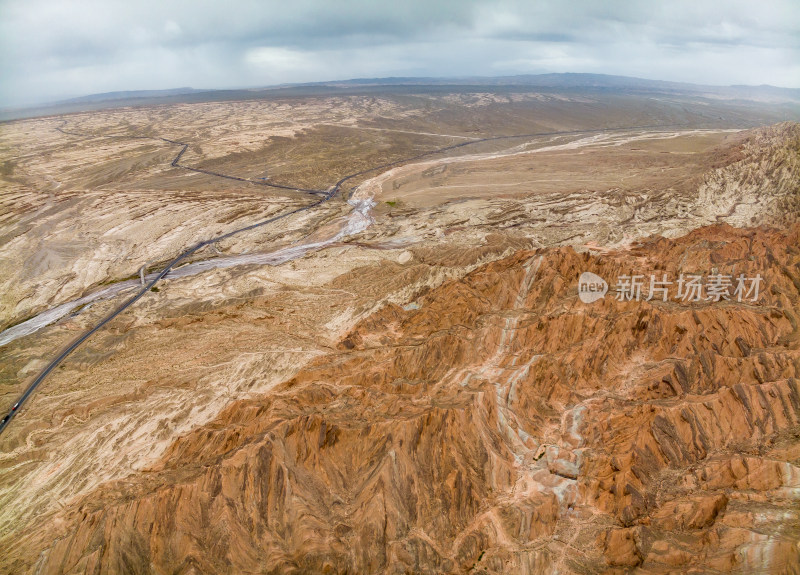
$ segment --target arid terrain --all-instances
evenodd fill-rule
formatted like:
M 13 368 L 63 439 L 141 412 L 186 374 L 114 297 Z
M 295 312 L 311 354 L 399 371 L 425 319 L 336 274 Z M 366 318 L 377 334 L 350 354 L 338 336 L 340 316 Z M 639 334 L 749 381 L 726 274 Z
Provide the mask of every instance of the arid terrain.
M 800 108 L 759 102 L 588 90 L 505 90 L 440 88 L 161 104 L 100 110 L 0 123 L 0 412 L 4 415 L 57 353 L 141 289 L 140 272 L 148 281 L 190 246 L 278 217 L 266 224 L 204 244 L 53 369 L 0 436 L 0 573 L 625 573 L 800 573 Z M 677 298 L 678 277 L 721 275 L 733 280 L 725 298 Z M 669 298 L 617 298 L 620 276 L 663 277 L 671 280 Z M 579 276 L 589 271 L 608 281 L 606 298 L 589 304 L 579 298 Z M 736 294 L 736 278 L 761 278 L 759 294 Z

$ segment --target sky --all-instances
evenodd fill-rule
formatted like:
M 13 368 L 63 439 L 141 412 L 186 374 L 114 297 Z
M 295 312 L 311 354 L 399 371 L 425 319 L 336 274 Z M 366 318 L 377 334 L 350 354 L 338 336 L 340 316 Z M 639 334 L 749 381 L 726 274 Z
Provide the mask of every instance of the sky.
M 800 0 L 574 0 L 552 1 L 520 0 L 218 0 L 0 0 L 0 107 L 33 105 L 75 96 L 113 91 L 185 87 L 204 88 L 256 87 L 287 83 L 397 76 L 496 76 L 561 72 L 600 73 L 718 85 L 761 84 L 800 88 Z

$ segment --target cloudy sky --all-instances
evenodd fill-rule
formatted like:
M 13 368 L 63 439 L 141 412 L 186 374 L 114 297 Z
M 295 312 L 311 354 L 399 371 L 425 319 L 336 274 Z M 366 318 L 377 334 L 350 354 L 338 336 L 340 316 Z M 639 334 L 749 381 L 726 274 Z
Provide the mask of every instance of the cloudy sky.
M 205 88 L 266 86 L 279 83 L 331 80 L 361 77 L 497 75 L 554 72 L 592 72 L 711 84 L 767 84 L 800 88 L 800 2 L 796 0 L 578 0 L 556 1 L 516 0 L 281 0 L 0 0 L 0 106 L 33 104 L 78 95 L 119 90 L 158 89 L 186 86 Z

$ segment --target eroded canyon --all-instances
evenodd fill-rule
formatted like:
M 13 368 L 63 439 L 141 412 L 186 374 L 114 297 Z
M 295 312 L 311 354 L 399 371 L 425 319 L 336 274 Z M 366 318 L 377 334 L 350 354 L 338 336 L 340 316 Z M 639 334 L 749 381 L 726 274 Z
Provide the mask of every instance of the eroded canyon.
M 52 308 L 118 285 L 111 296 L 83 303 L 0 346 L 3 413 L 58 350 L 92 326 L 136 289 L 139 270 L 152 274 L 189 245 L 310 205 L 345 176 L 353 175 L 327 203 L 206 246 L 88 341 L 54 371 L 0 437 L 0 570 L 23 573 L 389 573 L 799 572 L 800 566 L 800 342 L 797 331 L 800 290 L 800 127 L 760 108 L 743 112 L 739 104 L 658 101 L 606 94 L 456 93 L 320 97 L 132 108 L 7 123 L 0 133 L 3 190 L 1 323 L 12 330 Z M 687 300 L 671 297 L 620 301 L 615 294 L 621 276 L 680 278 L 684 274 L 761 277 L 758 297 Z M 589 271 L 609 282 L 607 297 L 588 305 L 578 298 L 578 279 Z M 240 177 L 231 181 L 184 167 Z

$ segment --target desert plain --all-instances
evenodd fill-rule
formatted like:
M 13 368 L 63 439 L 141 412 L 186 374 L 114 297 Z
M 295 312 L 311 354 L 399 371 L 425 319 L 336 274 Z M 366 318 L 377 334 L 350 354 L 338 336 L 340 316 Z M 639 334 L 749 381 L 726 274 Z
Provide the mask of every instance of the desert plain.
M 0 125 L 0 410 L 6 413 L 34 378 L 63 349 L 130 298 L 184 250 L 204 243 L 52 370 L 0 436 L 0 569 L 9 573 L 589 573 L 800 573 L 800 247 L 800 113 L 796 103 L 728 100 L 694 94 L 419 86 L 303 94 L 246 94 L 237 99 L 129 106 L 7 122 Z M 683 274 L 761 277 L 759 296 L 688 299 L 614 297 L 618 277 L 637 275 L 678 279 Z M 610 284 L 606 298 L 588 305 L 578 296 L 581 273 L 594 272 Z

